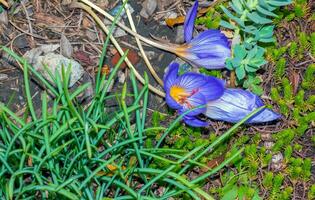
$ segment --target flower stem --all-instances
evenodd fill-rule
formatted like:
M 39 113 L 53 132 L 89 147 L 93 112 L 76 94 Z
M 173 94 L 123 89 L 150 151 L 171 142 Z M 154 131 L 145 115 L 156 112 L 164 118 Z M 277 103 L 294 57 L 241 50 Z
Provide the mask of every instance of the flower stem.
M 170 52 L 175 53 L 175 48 L 173 47 L 175 44 L 170 45 L 170 46 L 163 44 L 157 42 L 149 39 L 135 32 L 123 24 L 118 22 L 117 21 L 117 25 L 125 31 L 137 38 L 150 45 L 163 50 Z M 114 17 L 88 0 L 79 0 L 89 6 L 101 14 L 109 20 L 112 21 L 114 21 Z
M 107 35 L 109 32 L 108 28 L 106 27 L 102 21 L 93 11 L 90 7 L 84 4 L 76 2 L 74 2 L 70 5 L 74 8 L 80 8 L 84 10 L 90 14 L 93 18 L 100 26 Z M 134 71 L 136 78 L 143 84 L 145 84 L 145 80 L 143 78 L 135 68 L 127 57 L 126 56 L 125 61 L 126 63 L 129 68 Z M 122 49 L 117 41 L 114 37 L 110 35 L 111 42 L 112 42 L 120 54 L 123 55 L 124 53 Z M 165 93 L 164 92 L 159 90 L 155 87 L 149 84 L 149 89 L 156 94 L 162 97 L 165 97 Z

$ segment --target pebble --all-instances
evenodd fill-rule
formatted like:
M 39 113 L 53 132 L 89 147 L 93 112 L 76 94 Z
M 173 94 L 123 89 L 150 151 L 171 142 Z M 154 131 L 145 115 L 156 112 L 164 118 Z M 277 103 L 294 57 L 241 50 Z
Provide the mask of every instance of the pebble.
M 178 44 L 184 43 L 185 42 L 184 37 L 184 33 L 183 35 L 184 29 L 184 27 L 182 26 L 178 26 L 176 32 L 176 37 L 175 42 Z
M 86 31 L 85 29 L 85 34 L 90 41 L 95 41 L 97 38 L 97 36 L 95 32 L 88 29 Z
M 283 167 L 283 163 L 282 162 L 284 158 L 283 157 L 282 153 L 280 152 L 272 156 L 271 164 L 271 168 L 275 170 L 279 170 Z
M 29 45 L 28 41 L 26 37 L 26 35 L 22 35 L 18 37 L 14 40 L 14 46 L 18 48 L 19 49 L 21 49 L 29 47 Z
M 64 34 L 62 34 L 60 42 L 60 53 L 64 56 L 68 58 L 71 58 L 73 53 L 73 48 L 70 42 Z
M 71 72 L 70 76 L 69 87 L 71 87 L 81 78 L 84 73 L 84 70 L 82 66 L 76 61 L 72 59 L 69 59 L 62 55 L 54 53 L 54 51 L 60 46 L 58 45 L 43 45 L 43 46 L 36 48 L 33 49 L 29 51 L 24 54 L 24 58 L 33 66 L 35 70 L 42 74 L 42 76 L 53 84 L 54 83 L 49 74 L 44 66 L 47 66 L 50 71 L 54 74 L 56 72 L 60 74 L 61 77 L 61 74 L 63 65 L 66 71 L 69 66 L 71 66 Z
M 266 141 L 265 140 L 264 145 L 266 148 L 266 149 L 271 150 L 274 144 L 274 142 L 270 141 Z
M 124 72 L 120 70 L 120 72 L 119 70 L 117 74 L 119 83 L 123 83 L 121 84 L 125 83 L 126 77 Z
M 145 0 L 142 4 L 142 11 L 141 9 L 140 14 L 143 18 L 147 19 L 153 14 L 157 7 L 157 1 L 155 0 Z
M 8 16 L 7 11 L 4 10 L 4 11 L 0 13 L 0 24 L 4 24 L 6 27 L 8 24 Z
M 116 26 L 113 31 L 113 36 L 117 38 L 120 37 L 126 36 L 127 34 L 125 31 L 120 28 Z M 109 29 L 112 24 L 112 22 L 110 20 L 104 19 L 104 24 L 109 26 L 108 27 Z M 120 23 L 125 25 L 124 21 L 121 20 Z

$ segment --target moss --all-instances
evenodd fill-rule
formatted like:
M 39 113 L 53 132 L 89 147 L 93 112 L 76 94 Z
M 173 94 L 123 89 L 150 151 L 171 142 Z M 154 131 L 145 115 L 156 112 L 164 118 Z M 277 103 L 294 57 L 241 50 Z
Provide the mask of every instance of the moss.
M 293 90 L 289 80 L 287 78 L 283 78 L 282 80 L 283 92 L 283 96 L 285 101 L 289 101 L 292 100 L 293 96 Z
M 311 176 L 311 174 L 312 162 L 310 158 L 306 158 L 308 159 L 305 159 L 302 167 L 303 172 L 302 177 L 304 180 L 304 181 L 308 181 Z
M 293 58 L 296 56 L 298 47 L 297 42 L 293 41 L 294 42 L 291 42 L 288 52 L 290 57 Z
M 216 12 L 214 8 L 211 8 L 206 14 L 205 16 L 201 17 L 200 17 L 196 20 L 196 24 L 204 25 L 209 29 L 217 29 L 219 27 L 221 19 L 221 15 L 217 12 Z
M 296 96 L 295 97 L 295 105 L 298 106 L 303 106 L 304 102 L 304 98 L 305 92 L 304 90 L 299 90 Z
M 279 199 L 284 200 L 290 200 L 291 198 L 291 196 L 293 192 L 293 188 L 291 187 L 286 187 L 281 193 L 279 197 Z
M 280 95 L 278 89 L 273 87 L 271 90 L 271 94 L 269 95 L 271 95 L 271 99 L 276 102 L 278 102 L 280 99 Z
M 315 89 L 315 64 L 310 64 L 307 68 L 305 72 L 303 81 L 302 82 L 302 87 L 305 89 L 312 90 L 310 89 Z
M 293 151 L 293 149 L 291 145 L 290 145 L 286 147 L 284 153 L 284 157 L 287 162 L 289 161 L 292 155 Z
M 315 184 L 313 184 L 310 188 L 309 192 L 308 193 L 308 199 L 315 199 Z
M 271 188 L 273 184 L 273 172 L 267 172 L 264 177 L 263 180 L 263 182 L 262 183 L 265 188 Z
M 273 181 L 273 185 L 271 191 L 271 193 L 269 199 L 279 199 L 279 196 L 280 188 L 282 185 L 284 179 L 284 175 L 280 174 L 278 174 L 274 177 Z
M 281 79 L 284 75 L 286 67 L 286 59 L 284 58 L 280 58 L 276 63 L 276 67 L 275 76 L 277 79 Z

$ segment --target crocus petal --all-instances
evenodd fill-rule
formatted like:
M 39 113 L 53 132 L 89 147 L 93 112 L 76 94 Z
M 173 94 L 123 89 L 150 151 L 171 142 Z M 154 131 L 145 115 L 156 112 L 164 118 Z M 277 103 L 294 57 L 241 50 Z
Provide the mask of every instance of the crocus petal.
M 193 110 L 186 115 L 189 116 L 194 116 L 205 112 L 206 110 L 206 105 L 207 103 L 205 97 L 200 93 L 196 93 L 194 94 L 188 98 L 187 99 L 187 103 L 184 103 L 181 112 L 184 112 L 191 109 L 196 108 L 196 109 Z M 195 107 L 200 107 L 198 106 L 204 106 L 202 107 L 198 108 Z
M 204 127 L 208 126 L 208 123 L 204 121 L 199 120 L 198 118 L 194 117 L 185 116 L 183 119 L 186 124 L 193 127 Z
M 215 100 L 219 98 L 223 95 L 224 91 L 224 82 L 221 80 L 211 76 L 208 76 L 196 73 L 191 72 L 183 75 L 179 77 L 178 78 L 175 84 L 180 86 L 190 93 L 198 92 L 203 94 L 205 97 L 207 102 L 210 101 Z
M 178 51 L 184 51 L 177 54 L 182 57 L 189 62 L 194 65 L 198 67 L 204 67 L 208 69 L 220 69 L 225 67 L 225 60 L 231 56 L 231 51 L 229 42 L 225 35 L 218 30 L 208 30 L 203 32 L 196 37 L 188 44 L 186 48 L 178 48 Z
M 163 81 L 164 83 L 164 91 L 165 89 L 166 93 L 168 93 L 172 85 L 174 85 L 175 82 L 178 76 L 179 64 L 175 62 L 174 62 L 169 65 L 168 70 L 164 77 Z
M 193 34 L 195 20 L 197 15 L 198 3 L 198 1 L 196 0 L 193 6 L 191 7 L 186 16 L 184 24 L 184 38 L 186 42 L 190 42 L 192 38 Z
M 182 108 L 182 106 L 171 97 L 169 92 L 167 92 L 166 95 L 165 100 L 167 104 L 170 108 L 175 109 L 177 110 Z
M 249 114 L 255 110 L 263 105 L 263 104 L 260 98 L 254 94 L 248 91 L 237 89 L 226 89 L 222 97 L 215 101 L 211 101 L 207 103 L 207 109 L 205 115 L 213 119 L 225 121 L 234 123 L 238 122 L 244 118 Z M 272 121 L 277 119 L 281 116 L 269 109 L 264 109 L 259 113 L 258 113 L 251 118 L 245 123 L 259 123 Z
M 217 78 L 210 76 L 206 76 L 207 82 L 206 84 L 201 87 L 200 86 L 199 92 L 203 94 L 205 97 L 207 102 L 210 101 L 216 100 L 221 97 L 224 93 L 225 82 Z

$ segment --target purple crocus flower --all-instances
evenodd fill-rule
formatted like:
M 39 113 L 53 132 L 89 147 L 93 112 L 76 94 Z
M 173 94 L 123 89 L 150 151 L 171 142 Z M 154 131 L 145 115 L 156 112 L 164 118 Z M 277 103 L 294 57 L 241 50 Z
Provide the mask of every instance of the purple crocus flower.
M 255 110 L 263 105 L 262 100 L 257 96 L 251 92 L 239 89 L 225 89 L 223 81 L 214 77 L 196 73 L 189 72 L 179 76 L 178 74 L 179 64 L 174 62 L 170 64 L 168 71 L 164 77 L 164 89 L 166 93 L 166 101 L 169 106 L 170 107 L 179 111 L 179 115 L 189 110 L 194 109 L 183 117 L 185 123 L 191 126 L 198 127 L 207 126 L 207 123 L 198 119 L 198 114 L 203 114 L 212 119 L 225 121 L 233 123 L 238 122 Z M 265 108 L 247 121 L 246 123 L 259 123 L 272 121 L 277 119 L 281 116 L 269 109 Z M 201 106 L 206 105 L 205 108 Z
M 218 99 L 214 101 L 208 101 L 206 112 L 204 114 L 210 118 L 229 122 L 234 123 L 238 122 L 244 118 L 249 114 L 260 107 L 264 105 L 261 99 L 256 95 L 248 91 L 243 90 L 239 89 L 226 89 L 223 95 Z M 261 111 L 252 117 L 246 122 L 247 124 L 254 123 L 260 123 L 272 121 L 280 118 L 280 114 L 276 113 L 269 109 L 266 108 Z
M 188 12 L 185 20 L 184 27 L 184 36 L 186 43 L 175 48 L 175 52 L 176 54 L 191 64 L 197 67 L 204 67 L 208 69 L 221 69 L 225 67 L 225 60 L 231 56 L 231 51 L 229 42 L 225 35 L 218 30 L 207 30 L 201 33 L 194 38 L 193 37 L 194 24 L 197 14 L 198 5 L 198 1 L 195 1 L 194 5 Z
M 178 63 L 172 63 L 169 67 L 168 71 L 164 77 L 164 87 L 166 94 L 166 101 L 169 106 L 170 107 L 179 111 L 180 114 L 192 109 L 195 108 L 194 110 L 185 115 L 183 119 L 186 124 L 196 127 L 207 126 L 207 123 L 198 119 L 196 116 L 202 113 L 206 112 L 206 107 L 207 102 L 217 100 L 223 95 L 224 91 L 224 82 L 217 78 L 196 73 L 190 72 L 184 74 L 180 76 L 178 75 L 179 65 Z

